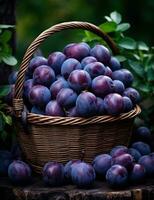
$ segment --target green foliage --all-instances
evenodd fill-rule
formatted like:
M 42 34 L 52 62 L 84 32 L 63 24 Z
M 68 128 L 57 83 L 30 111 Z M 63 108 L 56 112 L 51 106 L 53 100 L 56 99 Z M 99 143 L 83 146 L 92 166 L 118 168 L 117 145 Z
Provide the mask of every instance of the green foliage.
M 0 64 L 4 63 L 8 65 L 13 66 L 17 64 L 17 61 L 15 57 L 13 56 L 12 55 L 12 50 L 9 43 L 12 36 L 12 34 L 10 30 L 7 30 L 14 27 L 10 25 L 0 25 Z M 6 130 L 7 128 L 7 126 L 11 126 L 12 124 L 12 120 L 11 116 L 7 115 L 6 112 L 5 107 L 6 109 L 6 105 L 4 102 L 4 97 L 8 94 L 9 90 L 9 86 L 7 85 L 2 85 L 4 86 L 0 86 L 0 139 L 5 140 L 8 134 Z
M 132 38 L 127 36 L 124 32 L 130 28 L 130 24 L 128 23 L 123 23 L 122 20 L 122 16 L 118 13 L 115 11 L 110 14 L 110 16 L 105 16 L 106 22 L 103 23 L 99 26 L 105 33 L 106 31 L 115 42 L 120 50 L 119 55 L 116 55 L 117 59 L 121 62 L 122 62 L 124 67 L 128 68 L 134 74 L 135 78 L 134 85 L 133 85 L 140 93 L 142 97 L 142 103 L 144 120 L 147 121 L 149 120 L 149 116 L 154 112 L 154 102 L 151 100 L 154 99 L 154 49 L 153 47 L 149 47 L 148 45 L 141 41 L 136 41 L 136 40 Z M 88 42 L 91 43 L 95 42 L 96 43 L 100 43 L 104 44 L 104 40 L 103 42 L 101 38 L 99 38 L 92 34 L 87 31 L 86 30 L 84 39 L 83 40 Z M 147 106 L 147 103 L 144 102 L 149 102 Z
M 9 43 L 10 40 L 12 35 L 11 33 L 12 32 L 6 29 L 11 28 L 13 28 L 13 26 L 9 25 L 4 25 L 0 24 L 0 63 L 4 62 L 4 63 L 8 65 L 13 66 L 17 64 L 17 61 L 15 57 L 13 56 L 12 55 L 12 51 L 10 46 Z

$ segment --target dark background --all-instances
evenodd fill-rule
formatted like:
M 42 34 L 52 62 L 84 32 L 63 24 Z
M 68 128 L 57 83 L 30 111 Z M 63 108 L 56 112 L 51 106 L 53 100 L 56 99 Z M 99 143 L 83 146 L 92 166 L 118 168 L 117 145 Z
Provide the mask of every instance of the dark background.
M 67 21 L 78 20 L 91 22 L 98 25 L 105 21 L 104 16 L 109 14 L 115 10 L 123 15 L 123 22 L 128 22 L 132 25 L 128 35 L 139 41 L 145 41 L 148 45 L 152 46 L 154 42 L 154 22 L 154 0 L 133 0 L 135 1 L 127 0 L 63 0 L 23 0 L 21 1 L 17 0 L 17 58 L 19 58 L 19 64 L 26 49 L 33 39 L 44 30 L 57 23 Z M 81 32 L 75 31 L 65 31 L 57 34 L 46 42 L 44 44 L 42 47 L 43 51 L 46 56 L 51 52 L 55 50 L 62 50 L 65 44 L 71 42 L 75 42 L 80 41 L 82 37 Z

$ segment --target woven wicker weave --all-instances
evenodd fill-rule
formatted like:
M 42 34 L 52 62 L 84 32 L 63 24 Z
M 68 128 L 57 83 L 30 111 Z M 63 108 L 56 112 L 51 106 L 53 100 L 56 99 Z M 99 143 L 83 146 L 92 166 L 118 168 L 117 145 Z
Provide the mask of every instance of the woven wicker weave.
M 31 57 L 40 44 L 48 37 L 53 34 L 62 30 L 69 29 L 83 29 L 91 31 L 104 39 L 115 55 L 119 51 L 111 38 L 94 25 L 86 22 L 66 22 L 53 26 L 40 34 L 32 43 L 28 48 L 24 56 L 18 75 L 15 87 L 15 94 L 13 102 L 13 107 L 19 129 L 18 134 L 18 138 L 26 159 L 33 167 L 36 172 L 40 173 L 43 165 L 49 161 L 56 161 L 64 163 L 71 159 L 80 159 L 83 149 L 85 153 L 84 161 L 91 162 L 95 155 L 109 151 L 114 146 L 120 144 L 127 145 L 131 134 L 131 130 L 133 122 L 135 116 L 140 113 L 140 109 L 138 105 L 131 112 L 122 114 L 118 116 L 97 116 L 88 118 L 74 117 L 53 117 L 24 112 L 24 108 L 22 94 L 25 72 L 27 70 Z

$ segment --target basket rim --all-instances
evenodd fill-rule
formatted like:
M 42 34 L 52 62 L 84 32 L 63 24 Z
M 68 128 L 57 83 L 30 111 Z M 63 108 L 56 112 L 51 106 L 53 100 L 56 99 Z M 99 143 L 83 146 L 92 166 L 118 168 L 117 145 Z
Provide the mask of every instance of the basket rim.
M 53 116 L 49 116 L 37 114 L 31 113 L 27 113 L 27 122 L 31 124 L 44 125 L 82 125 L 95 124 L 99 124 L 107 122 L 119 121 L 124 120 L 128 120 L 133 118 L 142 112 L 140 106 L 136 105 L 134 109 L 129 112 L 120 114 L 121 115 L 115 116 L 107 115 L 88 117 L 90 118 L 76 117 L 65 117 Z

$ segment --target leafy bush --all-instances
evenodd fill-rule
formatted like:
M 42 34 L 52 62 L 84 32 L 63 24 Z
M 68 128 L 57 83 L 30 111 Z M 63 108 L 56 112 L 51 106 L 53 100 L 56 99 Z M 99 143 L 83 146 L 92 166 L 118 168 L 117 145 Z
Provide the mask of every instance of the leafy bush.
M 13 56 L 12 55 L 12 50 L 9 43 L 12 35 L 11 31 L 7 30 L 14 27 L 10 25 L 1 25 L 0 23 L 0 66 L 3 62 L 4 63 L 10 66 L 13 66 L 17 64 L 17 61 L 15 57 Z M 2 85 L 4 86 L 0 86 L 0 138 L 4 140 L 6 140 L 5 139 L 7 135 L 6 127 L 9 125 L 10 127 L 12 124 L 12 120 L 11 116 L 7 115 L 5 111 L 6 105 L 4 101 L 4 98 L 9 91 L 9 85 Z
M 99 26 L 104 32 L 108 33 L 110 37 L 114 40 L 117 45 L 119 49 L 119 54 L 117 55 L 116 56 L 121 63 L 127 68 L 132 71 L 135 77 L 134 85 L 133 86 L 138 89 L 142 97 L 142 101 L 141 105 L 143 110 L 142 115 L 146 123 L 150 123 L 150 117 L 154 111 L 154 100 L 153 102 L 154 96 L 154 47 L 150 47 L 145 43 L 141 41 L 137 41 L 132 38 L 127 36 L 126 31 L 131 27 L 129 23 L 122 22 L 122 16 L 117 12 L 115 11 L 110 14 L 110 16 L 105 16 L 106 21 Z M 83 39 L 83 41 L 85 41 L 91 43 L 100 43 L 105 44 L 103 40 L 99 37 L 88 31 L 85 31 L 85 35 Z

